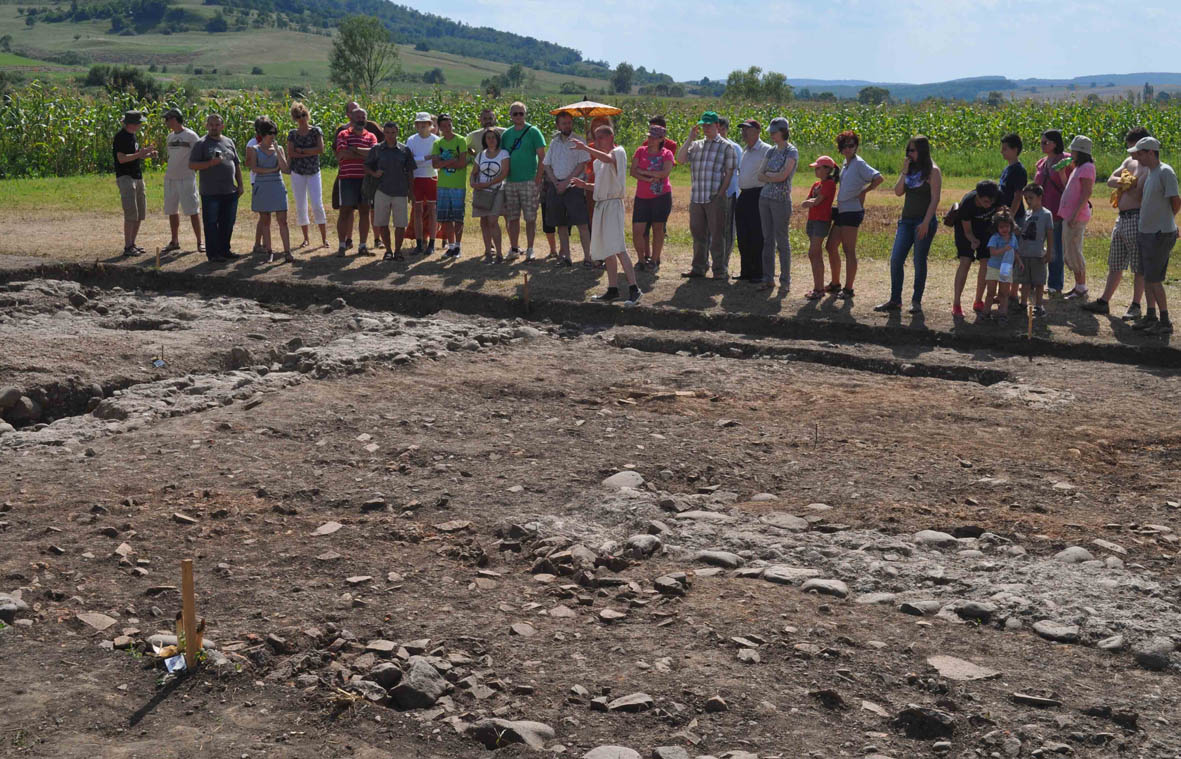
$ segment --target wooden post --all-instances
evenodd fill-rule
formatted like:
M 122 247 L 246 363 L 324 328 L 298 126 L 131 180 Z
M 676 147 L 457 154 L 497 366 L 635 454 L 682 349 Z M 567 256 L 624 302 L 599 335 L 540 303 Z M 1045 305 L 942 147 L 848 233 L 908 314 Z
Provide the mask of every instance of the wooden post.
M 523 300 L 526 313 L 528 313 L 530 309 L 529 280 L 529 273 L 525 272 L 523 275 L 524 279 L 523 290 Z
M 1027 302 L 1027 312 L 1028 324 L 1027 339 L 1032 341 L 1033 321 L 1033 307 L 1032 302 Z
M 184 652 L 187 670 L 192 671 L 195 667 L 199 645 L 198 640 L 193 571 L 193 563 L 191 559 L 183 559 L 181 563 L 182 579 L 182 610 L 185 645 Z

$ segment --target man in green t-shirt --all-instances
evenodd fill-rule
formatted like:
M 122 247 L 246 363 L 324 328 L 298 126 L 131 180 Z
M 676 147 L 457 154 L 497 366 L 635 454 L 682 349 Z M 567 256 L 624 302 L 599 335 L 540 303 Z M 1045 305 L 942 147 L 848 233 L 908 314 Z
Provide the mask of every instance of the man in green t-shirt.
M 506 260 L 514 260 L 519 254 L 520 216 L 524 216 L 526 224 L 526 242 L 525 261 L 534 260 L 533 248 L 541 183 L 545 177 L 541 161 L 545 157 L 546 141 L 540 130 L 526 121 L 526 106 L 518 101 L 510 105 L 510 117 L 513 125 L 502 134 L 502 148 L 508 152 L 510 157 L 510 169 L 503 189 L 505 214 L 511 247 Z
M 442 233 L 448 244 L 442 258 L 459 259 L 465 211 L 465 192 L 469 157 L 467 140 L 454 132 L 451 117 L 444 112 L 438 115 L 438 124 L 441 136 L 432 146 L 431 158 L 433 166 L 438 172 L 437 220 L 442 226 Z

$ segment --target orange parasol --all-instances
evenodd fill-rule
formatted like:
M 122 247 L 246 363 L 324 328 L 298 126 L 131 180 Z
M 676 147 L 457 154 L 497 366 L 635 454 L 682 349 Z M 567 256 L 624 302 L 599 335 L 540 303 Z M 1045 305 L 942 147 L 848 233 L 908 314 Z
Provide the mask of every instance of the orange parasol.
M 622 113 L 622 109 L 609 105 L 586 100 L 557 108 L 549 112 L 555 116 L 562 113 L 568 113 L 572 115 L 586 118 L 590 118 L 602 116 L 612 116 Z

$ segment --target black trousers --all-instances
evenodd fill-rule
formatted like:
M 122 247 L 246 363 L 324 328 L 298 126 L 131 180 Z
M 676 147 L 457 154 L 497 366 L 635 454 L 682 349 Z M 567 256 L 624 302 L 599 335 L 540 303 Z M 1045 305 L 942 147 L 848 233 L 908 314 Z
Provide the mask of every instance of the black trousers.
M 764 244 L 759 206 L 760 188 L 742 189 L 737 199 L 735 211 L 735 227 L 738 247 L 740 255 L 740 279 L 758 281 L 762 279 L 762 252 Z

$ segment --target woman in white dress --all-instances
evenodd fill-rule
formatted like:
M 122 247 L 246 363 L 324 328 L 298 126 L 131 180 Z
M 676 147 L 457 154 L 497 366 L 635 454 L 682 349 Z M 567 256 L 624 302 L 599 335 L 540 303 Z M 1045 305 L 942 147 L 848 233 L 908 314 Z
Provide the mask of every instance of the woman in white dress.
M 579 178 L 572 180 L 573 185 L 593 191 L 595 211 L 592 221 L 590 255 L 594 261 L 606 261 L 609 286 L 603 295 L 595 296 L 595 300 L 610 302 L 620 299 L 618 284 L 618 267 L 622 266 L 629 285 L 629 292 L 625 305 L 635 305 L 641 298 L 632 262 L 627 251 L 625 231 L 627 221 L 624 204 L 627 172 L 627 156 L 623 148 L 615 144 L 613 127 L 603 125 L 594 130 L 595 148 L 574 138 L 574 148 L 588 153 L 593 159 L 594 183 L 589 183 Z

